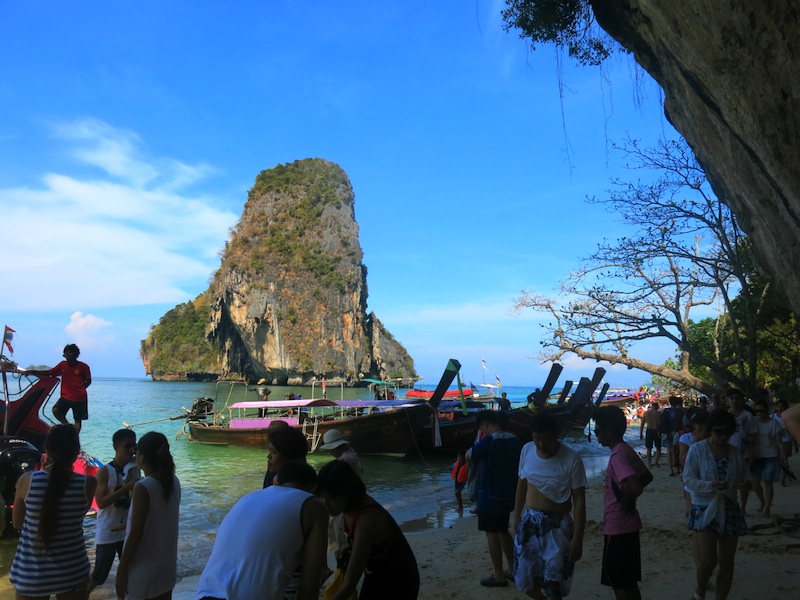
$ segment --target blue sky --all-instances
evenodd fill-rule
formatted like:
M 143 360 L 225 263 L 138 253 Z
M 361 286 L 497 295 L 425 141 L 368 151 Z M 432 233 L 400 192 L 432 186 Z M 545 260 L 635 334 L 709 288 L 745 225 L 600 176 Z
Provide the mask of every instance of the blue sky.
M 138 354 L 139 342 L 164 312 L 204 290 L 258 171 L 298 159 L 317 156 L 340 164 L 352 181 L 369 288 L 369 306 L 415 359 L 418 372 L 433 383 L 450 357 L 459 358 L 465 380 L 493 381 L 496 372 L 505 385 L 538 384 L 546 370 L 538 361 L 541 315 L 510 313 L 513 300 L 523 289 L 548 294 L 605 237 L 619 236 L 624 230 L 602 207 L 585 203 L 586 196 L 602 195 L 611 176 L 640 177 L 624 168 L 610 145 L 628 134 L 648 142 L 675 134 L 663 115 L 659 88 L 624 55 L 599 68 L 580 68 L 543 47 L 534 52 L 515 33 L 502 30 L 501 1 L 430 2 L 331 2 L 244 1 L 232 3 L 87 1 L 78 3 L 0 2 L 0 207 L 2 211 L 0 319 L 17 331 L 14 358 L 22 365 L 55 363 L 65 342 L 77 342 L 96 376 L 145 376 Z M 609 371 L 609 384 L 637 386 L 650 376 L 623 368 Z M 653 345 L 639 349 L 643 359 L 661 362 L 675 353 L 672 348 Z M 587 375 L 595 366 L 568 360 L 567 376 Z

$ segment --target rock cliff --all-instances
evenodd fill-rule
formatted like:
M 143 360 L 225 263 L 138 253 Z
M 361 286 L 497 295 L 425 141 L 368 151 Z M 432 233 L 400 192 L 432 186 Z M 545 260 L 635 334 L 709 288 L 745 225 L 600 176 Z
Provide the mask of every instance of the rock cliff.
M 221 264 L 206 294 L 209 306 L 204 338 L 215 348 L 221 366 L 219 375 L 239 374 L 254 382 L 262 377 L 274 384 L 302 385 L 324 377 L 330 385 L 353 385 L 365 377 L 386 378 L 415 376 L 413 361 L 400 343 L 395 340 L 373 313 L 367 314 L 367 275 L 354 214 L 354 194 L 347 175 L 338 165 L 319 159 L 307 159 L 261 171 L 251 189 L 241 217 L 223 251 Z M 142 354 L 147 362 L 144 344 Z
M 692 147 L 716 194 L 727 202 L 754 243 L 760 262 L 784 291 L 795 312 L 800 313 L 800 277 L 796 268 L 800 261 L 800 91 L 800 43 L 799 4 L 792 0 L 719 0 L 711 3 L 686 0 L 590 0 L 598 23 L 635 56 L 636 60 L 664 88 L 666 116 Z

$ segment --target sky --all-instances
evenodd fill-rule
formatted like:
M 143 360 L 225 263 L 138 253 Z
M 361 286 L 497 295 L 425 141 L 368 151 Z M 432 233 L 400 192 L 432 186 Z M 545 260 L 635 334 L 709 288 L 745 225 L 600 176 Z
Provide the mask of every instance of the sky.
M 502 1 L 381 2 L 308 0 L 304 2 L 243 0 L 235 3 L 160 1 L 0 2 L 0 322 L 16 330 L 13 357 L 21 366 L 57 363 L 65 343 L 77 342 L 95 377 L 145 377 L 138 344 L 166 311 L 204 291 L 259 171 L 311 156 L 334 161 L 347 172 L 355 192 L 355 209 L 368 277 L 368 306 L 409 352 L 426 383 L 436 383 L 449 357 L 461 361 L 464 381 L 538 386 L 550 367 L 540 359 L 543 315 L 511 310 L 522 290 L 555 295 L 559 284 L 601 240 L 626 234 L 624 226 L 601 206 L 586 204 L 586 196 L 602 196 L 612 177 L 639 178 L 611 146 L 629 136 L 650 143 L 677 136 L 663 114 L 661 90 L 627 55 L 616 55 L 601 68 L 580 67 L 546 46 L 535 49 L 502 26 Z M 651 380 L 647 373 L 609 365 L 606 380 L 613 386 L 637 386 Z M 659 363 L 674 355 L 674 347 L 651 344 L 636 348 L 636 356 Z M 564 377 L 590 375 L 596 364 L 567 358 Z

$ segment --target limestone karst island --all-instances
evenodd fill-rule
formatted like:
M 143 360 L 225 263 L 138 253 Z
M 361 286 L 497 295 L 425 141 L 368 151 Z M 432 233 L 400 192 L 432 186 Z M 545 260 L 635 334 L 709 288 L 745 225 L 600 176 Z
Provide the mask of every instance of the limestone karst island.
M 209 288 L 192 301 L 175 307 L 164 315 L 141 344 L 141 354 L 147 373 L 157 380 L 215 380 L 221 377 L 243 377 L 252 382 L 262 378 L 276 385 L 304 385 L 323 377 L 331 384 L 354 385 L 364 378 L 409 378 L 415 375 L 413 360 L 373 313 L 367 313 L 367 276 L 354 213 L 354 193 L 347 174 L 337 165 L 321 159 L 304 159 L 260 172 L 249 194 L 242 215 L 221 252 L 221 265 L 213 275 Z

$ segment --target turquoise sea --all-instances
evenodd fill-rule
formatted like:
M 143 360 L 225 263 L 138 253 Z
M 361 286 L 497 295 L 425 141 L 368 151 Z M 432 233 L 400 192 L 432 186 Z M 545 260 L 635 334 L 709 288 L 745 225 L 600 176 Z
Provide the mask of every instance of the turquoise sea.
M 183 420 L 167 420 L 184 413 L 183 407 L 190 408 L 194 398 L 201 396 L 214 397 L 217 390 L 224 396 L 229 388 L 211 383 L 155 382 L 148 379 L 98 378 L 89 389 L 89 420 L 84 424 L 81 436 L 84 450 L 106 464 L 113 456 L 111 435 L 129 423 L 139 435 L 151 430 L 160 431 L 169 438 L 182 488 L 179 560 L 179 576 L 189 575 L 201 572 L 209 554 L 218 525 L 233 503 L 243 495 L 261 487 L 267 459 L 266 450 L 206 445 L 190 442 L 183 433 Z M 401 458 L 361 457 L 365 482 L 369 492 L 393 514 L 405 531 L 447 527 L 457 517 L 449 467 L 456 457 L 444 456 Z M 584 457 L 588 473 L 597 475 L 605 465 L 609 453 L 595 442 L 588 442 L 584 437 L 568 440 Z M 16 540 L 0 540 L 0 597 L 6 597 L 11 591 L 7 576 L 16 546 Z M 367 389 L 342 389 L 328 386 L 327 395 L 331 400 L 366 398 Z M 280 399 L 291 392 L 311 398 L 312 389 L 271 386 L 273 399 Z M 521 403 L 536 386 L 504 388 L 512 402 Z M 93 562 L 95 518 L 87 517 L 85 524 L 87 544 Z M 330 459 L 325 455 L 312 455 L 308 461 L 318 469 Z M 52 421 L 52 399 L 45 408 L 46 420 Z M 313 393 L 318 398 L 321 393 L 318 387 Z

